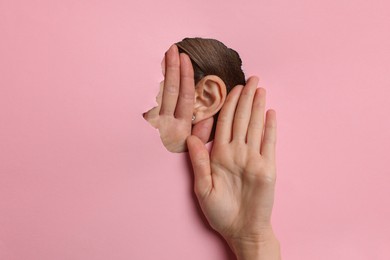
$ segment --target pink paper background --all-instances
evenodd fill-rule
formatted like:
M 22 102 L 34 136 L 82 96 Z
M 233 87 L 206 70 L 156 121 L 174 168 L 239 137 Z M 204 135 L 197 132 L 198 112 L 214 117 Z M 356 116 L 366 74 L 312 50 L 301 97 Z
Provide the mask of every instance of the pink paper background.
M 306 1 L 168 1 L 98 1 L 0 0 L 0 259 L 10 260 L 115 259 L 227 259 L 232 258 L 225 244 L 207 225 L 199 211 L 192 190 L 192 177 L 185 154 L 169 154 L 161 144 L 157 132 L 143 120 L 140 114 L 154 105 L 161 75 L 160 62 L 164 53 L 171 44 L 184 38 L 196 36 L 217 38 L 241 54 L 247 76 L 259 75 L 261 84 L 267 91 L 267 108 L 276 109 L 278 122 L 277 167 L 278 178 L 273 223 L 281 244 L 283 259 L 353 259 L 390 260 L 390 172 L 389 167 L 390 141 L 390 4 L 389 0 L 357 1 L 336 0 Z

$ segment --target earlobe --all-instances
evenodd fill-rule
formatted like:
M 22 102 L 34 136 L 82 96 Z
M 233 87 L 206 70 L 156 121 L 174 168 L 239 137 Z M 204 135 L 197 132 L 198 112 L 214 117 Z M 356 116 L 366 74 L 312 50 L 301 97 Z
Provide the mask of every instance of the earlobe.
M 223 80 L 219 77 L 215 75 L 208 75 L 201 79 L 196 86 L 195 95 L 195 99 L 194 114 L 195 118 L 192 123 L 195 124 L 203 120 L 214 116 L 222 107 L 225 101 L 227 93 L 226 86 Z

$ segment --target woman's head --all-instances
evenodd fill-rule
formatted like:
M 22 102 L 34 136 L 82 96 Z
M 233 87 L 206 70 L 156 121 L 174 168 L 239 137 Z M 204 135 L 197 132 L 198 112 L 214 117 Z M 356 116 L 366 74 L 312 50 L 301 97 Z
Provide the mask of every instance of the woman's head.
M 160 131 L 160 136 L 166 148 L 170 151 L 176 152 L 185 151 L 185 139 L 192 133 L 196 135 L 203 133 L 201 140 L 205 142 L 214 139 L 215 128 L 219 113 L 226 99 L 227 95 L 235 85 L 246 85 L 245 76 L 241 68 L 242 62 L 237 52 L 227 47 L 222 43 L 214 39 L 196 38 L 186 38 L 179 42 L 171 46 L 165 55 L 161 65 L 163 74 L 166 79 L 160 83 L 160 91 L 156 99 L 159 105 L 144 113 L 144 117 L 149 123 Z M 177 95 L 176 91 L 190 85 L 178 82 L 178 78 L 183 76 L 181 69 L 194 72 L 194 77 L 191 89 L 195 86 L 195 92 L 191 91 L 191 97 L 194 93 L 193 114 L 193 118 L 192 123 L 178 118 L 159 116 L 166 115 L 159 110 L 169 105 L 170 94 Z M 169 81 L 169 87 L 175 86 L 172 93 L 164 87 Z M 184 110 L 179 109 L 178 104 L 174 111 L 174 116 Z M 168 70 L 165 74 L 165 66 L 168 66 Z M 163 93 L 167 94 L 166 98 L 163 98 Z M 212 127 L 210 138 L 208 133 Z
M 213 39 L 197 38 L 186 38 L 181 41 L 176 43 L 180 53 L 183 52 L 189 56 L 193 64 L 195 84 L 197 84 L 204 76 L 211 75 L 215 75 L 221 78 L 226 85 L 227 93 L 236 85 L 245 85 L 245 76 L 242 70 L 242 62 L 238 53 L 234 50 L 227 47 L 220 41 Z
M 246 85 L 245 76 L 242 70 L 242 61 L 238 53 L 234 50 L 226 46 L 218 40 L 195 37 L 197 38 L 186 38 L 181 41 L 176 43 L 180 53 L 184 52 L 190 57 L 194 71 L 194 77 L 196 88 L 199 84 L 206 76 L 215 75 L 223 81 L 224 86 L 218 86 L 226 89 L 225 96 L 235 85 Z M 215 112 L 213 129 L 209 140 L 212 140 L 214 135 L 217 118 L 218 118 L 219 111 L 212 111 Z M 226 96 L 220 99 L 224 101 Z M 197 118 L 201 120 L 205 118 Z

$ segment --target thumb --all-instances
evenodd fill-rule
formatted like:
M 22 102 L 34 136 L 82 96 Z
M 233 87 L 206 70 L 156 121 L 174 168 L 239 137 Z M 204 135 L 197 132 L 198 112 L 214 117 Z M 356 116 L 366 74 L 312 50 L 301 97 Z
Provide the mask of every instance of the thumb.
M 198 137 L 192 135 L 187 138 L 187 145 L 194 173 L 194 189 L 196 196 L 197 194 L 198 199 L 202 199 L 206 197 L 210 192 L 212 188 L 212 179 L 210 165 L 210 156 L 204 144 Z
M 193 126 L 192 133 L 192 135 L 194 135 L 198 137 L 203 143 L 207 143 L 210 137 L 210 134 L 212 130 L 214 120 L 213 117 L 211 117 L 197 123 Z

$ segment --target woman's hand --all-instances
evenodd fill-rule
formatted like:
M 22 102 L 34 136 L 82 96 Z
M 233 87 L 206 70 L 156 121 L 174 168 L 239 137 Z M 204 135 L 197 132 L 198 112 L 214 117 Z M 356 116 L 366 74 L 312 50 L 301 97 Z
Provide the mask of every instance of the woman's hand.
M 165 147 L 172 152 L 183 152 L 187 150 L 186 141 L 187 137 L 192 134 L 198 136 L 205 144 L 208 140 L 212 127 L 213 121 L 209 119 L 198 123 L 192 130 L 192 119 L 195 97 L 194 71 L 189 56 L 183 53 L 179 54 L 178 49 L 176 45 L 172 45 L 165 54 L 165 78 L 162 84 L 162 90 L 157 98 L 158 105 L 144 114 L 144 118 L 154 127 L 158 129 L 160 133 L 160 137 Z
M 194 189 L 202 209 L 210 225 L 225 238 L 239 259 L 255 259 L 263 257 L 267 259 L 278 259 L 279 255 L 278 243 L 272 230 L 271 217 L 274 199 L 274 190 L 276 178 L 275 148 L 276 144 L 276 114 L 274 110 L 267 110 L 265 125 L 264 123 L 265 101 L 266 93 L 264 88 L 257 88 L 258 81 L 257 77 L 251 77 L 248 81 L 246 86 L 237 86 L 230 92 L 218 118 L 214 143 L 210 155 L 203 144 L 196 136 L 190 136 L 187 140 L 188 147 L 193 167 L 195 179 Z

